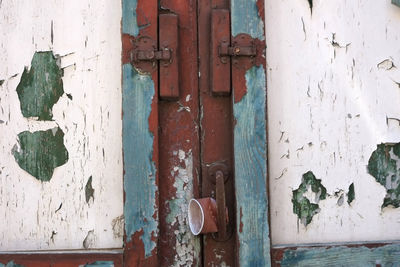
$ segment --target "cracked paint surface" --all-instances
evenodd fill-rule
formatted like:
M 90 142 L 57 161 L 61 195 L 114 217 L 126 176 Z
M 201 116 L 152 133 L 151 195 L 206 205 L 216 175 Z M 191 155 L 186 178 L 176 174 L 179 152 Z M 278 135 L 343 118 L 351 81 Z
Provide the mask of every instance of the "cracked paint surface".
M 397 120 L 400 116 L 398 105 L 400 98 L 398 82 L 400 58 L 398 42 L 400 25 L 399 8 L 386 1 L 353 1 L 327 2 L 302 0 L 294 2 L 278 1 L 267 1 L 265 7 L 267 52 L 268 150 L 271 228 L 271 237 L 273 245 L 354 242 L 369 240 L 379 241 L 398 240 L 400 236 L 398 225 L 398 210 L 391 207 L 382 209 L 383 200 L 389 196 L 386 188 L 368 173 L 369 159 L 379 144 L 397 144 L 400 139 L 400 128 Z M 326 199 L 319 202 L 319 213 L 313 216 L 311 223 L 305 227 L 293 211 L 293 190 L 298 189 L 302 175 L 310 170 L 315 174 L 327 191 Z M 377 19 L 373 22 L 368 19 L 372 14 Z M 310 2 L 314 3 L 310 16 Z M 395 191 L 395 181 L 390 188 Z M 390 193 L 393 198 L 397 193 Z
M 2 35 L 0 42 L 0 80 L 4 81 L 0 87 L 0 190 L 0 224 L 14 226 L 0 229 L 0 250 L 4 252 L 21 250 L 38 251 L 82 249 L 83 242 L 89 230 L 93 230 L 97 237 L 91 249 L 123 248 L 123 236 L 114 236 L 111 221 L 123 213 L 123 190 L 121 94 L 121 2 L 104 0 L 61 1 L 63 2 L 36 0 L 33 7 L 22 8 L 20 1 L 2 1 L 0 19 Z M 86 202 L 85 185 L 92 174 L 93 178 L 92 186 L 95 191 L 95 201 Z M 18 256 L 14 261 L 20 264 Z
M 65 164 L 68 160 L 68 152 L 64 144 L 64 132 L 59 128 L 54 128 L 49 130 L 33 132 L 25 131 L 18 134 L 18 145 L 15 145 L 12 151 L 13 155 L 19 166 L 37 179 L 44 182 L 50 181 L 53 175 L 54 169 Z
M 325 199 L 327 194 L 326 192 L 326 188 L 322 185 L 321 180 L 317 179 L 311 171 L 310 171 L 302 175 L 302 181 L 299 187 L 295 190 L 293 190 L 293 195 L 292 199 L 293 207 L 293 212 L 297 215 L 301 222 L 306 226 L 310 223 L 314 215 L 320 211 L 319 205 L 319 201 Z M 313 193 L 314 199 L 306 198 L 305 194 L 311 190 Z
M 40 120 L 52 120 L 53 116 L 52 113 L 52 109 L 54 105 L 64 93 L 62 80 L 63 72 L 52 51 L 47 51 L 45 52 L 36 52 L 32 59 L 30 69 L 25 68 L 21 78 L 21 80 L 16 89 L 19 97 L 21 107 L 21 111 L 24 117 L 28 118 L 32 117 L 36 117 Z
M 195 263 L 202 262 L 197 257 L 200 253 L 201 248 L 200 245 L 200 239 L 197 237 L 192 235 L 189 229 L 188 214 L 188 204 L 191 198 L 193 198 L 193 161 L 192 152 L 190 151 L 186 153 L 182 150 L 176 151 L 180 162 L 179 166 L 176 166 L 171 172 L 171 176 L 175 178 L 174 186 L 176 189 L 176 198 L 172 200 L 168 201 L 170 212 L 167 217 L 166 220 L 171 226 L 178 225 L 178 227 L 175 231 L 176 238 L 174 266 L 191 266 Z
M 395 144 L 381 144 L 377 145 L 377 149 L 372 153 L 370 158 L 368 162 L 368 173 L 372 175 L 378 183 L 385 187 L 386 191 L 386 195 L 383 201 L 382 208 L 390 206 L 397 208 L 400 206 L 400 143 Z

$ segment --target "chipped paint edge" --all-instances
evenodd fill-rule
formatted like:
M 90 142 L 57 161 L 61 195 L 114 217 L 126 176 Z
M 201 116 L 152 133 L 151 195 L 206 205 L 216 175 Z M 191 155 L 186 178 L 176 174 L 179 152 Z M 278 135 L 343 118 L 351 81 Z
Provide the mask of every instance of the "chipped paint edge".
M 158 212 L 156 200 L 158 191 L 156 181 L 156 164 L 154 160 L 154 134 L 151 132 L 149 118 L 151 116 L 153 100 L 156 95 L 154 82 L 150 75 L 141 74 L 129 63 L 122 65 L 123 127 L 124 183 L 125 200 L 124 204 L 125 226 L 126 242 L 130 242 L 139 235 L 144 247 L 144 257 L 149 258 L 154 252 L 157 246 L 158 226 Z M 127 34 L 136 37 L 139 33 L 136 10 L 138 5 L 138 0 L 123 0 L 122 5 L 122 34 Z
M 267 164 L 266 101 L 266 77 L 265 66 L 261 65 L 252 67 L 245 72 L 246 94 L 237 102 L 233 101 L 233 112 L 235 121 L 234 132 L 235 187 L 236 201 L 236 213 L 238 214 L 237 231 L 239 245 L 238 250 L 238 262 L 240 266 L 271 266 L 269 229 L 267 179 Z M 265 41 L 264 22 L 259 13 L 263 8 L 263 4 L 255 0 L 231 0 L 231 28 L 232 36 L 242 33 L 246 33 L 261 41 Z M 240 92 L 240 88 L 233 88 L 233 100 L 236 91 Z

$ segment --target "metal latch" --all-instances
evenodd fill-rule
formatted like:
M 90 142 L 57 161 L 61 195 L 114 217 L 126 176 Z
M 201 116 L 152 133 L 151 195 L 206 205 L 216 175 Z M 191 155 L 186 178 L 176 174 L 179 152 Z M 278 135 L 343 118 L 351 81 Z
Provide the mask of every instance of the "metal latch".
M 250 46 L 242 46 L 237 44 L 234 46 L 229 46 L 229 43 L 225 41 L 222 41 L 219 47 L 219 55 L 221 58 L 221 62 L 224 57 L 231 56 L 256 56 L 257 52 L 256 47 L 253 41 L 251 39 L 251 43 Z M 224 62 L 222 63 L 226 63 L 228 62 Z
M 136 50 L 132 52 L 131 57 L 131 61 L 135 62 L 142 61 L 146 61 L 163 60 L 167 61 L 167 63 L 165 64 L 169 64 L 171 62 L 168 62 L 171 58 L 171 50 L 168 48 L 164 48 L 164 50 L 157 51 L 152 49 L 146 50 Z
M 211 92 L 216 95 L 229 95 L 231 88 L 230 82 L 231 78 L 231 61 L 234 68 L 240 68 L 254 65 L 256 61 L 255 60 L 258 52 L 256 42 L 250 35 L 241 33 L 231 38 L 230 27 L 230 17 L 229 10 L 225 9 L 213 9 L 211 15 L 211 51 L 210 55 L 211 85 Z
M 130 58 L 131 64 L 135 66 L 135 68 L 144 73 L 152 73 L 157 70 L 159 71 L 159 94 L 160 98 L 170 100 L 179 99 L 179 58 L 178 54 L 179 50 L 178 29 L 178 15 L 169 13 L 159 15 L 159 30 L 158 41 L 148 36 L 140 36 L 134 41 L 132 50 L 130 52 Z

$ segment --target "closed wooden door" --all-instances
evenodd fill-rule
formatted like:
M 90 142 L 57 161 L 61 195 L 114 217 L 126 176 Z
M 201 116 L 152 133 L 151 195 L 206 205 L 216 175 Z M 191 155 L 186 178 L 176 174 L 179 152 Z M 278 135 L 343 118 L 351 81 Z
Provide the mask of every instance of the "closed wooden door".
M 0 1 L 0 26 L 4 33 L 1 43 L 2 55 L 0 104 L 1 158 L 0 173 L 2 193 L 0 197 L 1 217 L 0 262 L 8 266 L 265 266 L 270 265 L 266 175 L 266 107 L 263 2 L 239 0 L 204 1 L 154 0 L 124 0 L 120 3 L 79 1 L 26 2 L 22 1 Z M 196 236 L 189 229 L 188 204 L 191 199 L 217 198 L 216 173 L 219 169 L 223 174 L 224 199 L 227 219 L 224 232 L 210 233 Z

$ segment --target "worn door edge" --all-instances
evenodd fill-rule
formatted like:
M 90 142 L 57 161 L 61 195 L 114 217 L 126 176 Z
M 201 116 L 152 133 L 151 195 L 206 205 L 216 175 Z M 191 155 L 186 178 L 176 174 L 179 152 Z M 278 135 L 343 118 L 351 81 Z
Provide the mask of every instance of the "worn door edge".
M 125 245 L 124 258 L 125 266 L 158 266 L 157 252 L 158 234 L 159 230 L 158 217 L 158 136 L 157 132 L 158 124 L 158 112 L 157 108 L 158 94 L 158 74 L 156 69 L 150 73 L 143 73 L 131 65 L 129 52 L 132 48 L 134 40 L 139 36 L 147 36 L 151 38 L 157 43 L 157 26 L 158 0 L 122 0 L 122 78 L 123 138 L 124 178 L 124 208 L 125 230 L 124 241 Z
M 238 219 L 237 227 L 238 243 L 238 262 L 240 266 L 271 266 L 270 248 L 267 179 L 267 137 L 266 124 L 267 120 L 266 107 L 266 76 L 264 16 L 264 0 L 231 0 L 231 31 L 232 37 L 242 33 L 248 34 L 255 39 L 262 49 L 258 54 L 255 65 L 246 71 L 231 69 L 241 76 L 237 78 L 233 72 L 233 83 L 234 145 L 236 208 Z

